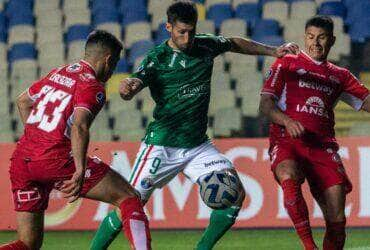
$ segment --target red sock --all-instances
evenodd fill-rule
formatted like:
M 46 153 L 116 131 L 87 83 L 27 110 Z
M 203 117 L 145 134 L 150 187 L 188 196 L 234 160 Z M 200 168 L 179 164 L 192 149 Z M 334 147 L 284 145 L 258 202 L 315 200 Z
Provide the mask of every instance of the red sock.
M 0 250 L 29 250 L 29 249 L 22 241 L 18 240 L 13 242 L 12 242 L 5 245 L 1 245 L 0 248 Z
M 345 220 L 341 222 L 327 222 L 326 225 L 326 231 L 323 244 L 323 249 L 326 250 L 342 250 L 344 247 L 346 237 L 345 228 L 346 221 Z
M 140 201 L 137 197 L 132 197 L 134 198 L 129 198 L 123 201 L 120 205 L 121 215 L 123 224 L 124 232 L 130 243 L 132 249 L 141 250 L 151 250 L 151 238 L 149 228 L 149 223 L 144 211 L 143 210 L 143 206 Z
M 297 233 L 300 239 L 306 250 L 318 249 L 313 239 L 310 225 L 309 220 L 308 209 L 306 203 L 302 194 L 301 187 L 295 180 L 289 179 L 282 182 L 281 186 L 283 190 L 284 198 L 284 205 L 293 223 Z

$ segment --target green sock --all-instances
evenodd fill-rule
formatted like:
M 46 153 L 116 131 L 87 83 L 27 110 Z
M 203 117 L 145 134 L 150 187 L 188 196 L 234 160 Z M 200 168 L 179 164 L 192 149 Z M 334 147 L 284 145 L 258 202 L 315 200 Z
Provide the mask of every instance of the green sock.
M 235 222 L 235 220 L 239 213 L 240 207 L 233 206 L 229 208 L 221 210 L 214 210 L 212 211 L 209 224 L 202 236 L 202 237 L 198 243 L 196 249 L 199 250 L 208 250 L 213 248 L 216 243 L 231 227 Z
M 90 249 L 93 250 L 103 250 L 107 249 L 113 240 L 114 240 L 121 230 L 122 226 L 122 222 L 121 221 L 117 215 L 115 210 L 114 210 L 110 212 L 109 212 L 107 216 L 104 218 L 99 227 L 92 241 L 92 243 Z

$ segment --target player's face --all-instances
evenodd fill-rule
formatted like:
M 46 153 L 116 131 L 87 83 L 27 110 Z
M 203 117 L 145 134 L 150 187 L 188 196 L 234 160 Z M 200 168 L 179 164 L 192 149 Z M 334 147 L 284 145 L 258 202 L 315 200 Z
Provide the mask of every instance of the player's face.
M 313 26 L 309 26 L 305 31 L 305 50 L 311 58 L 320 61 L 326 60 L 328 54 L 335 41 L 335 37 L 331 34 L 322 28 L 317 27 Z
M 173 24 L 167 23 L 166 27 L 167 29 L 170 33 L 172 42 L 179 50 L 183 51 L 188 49 L 191 48 L 194 39 L 195 33 L 195 25 L 191 24 L 187 24 L 179 21 L 177 21 Z

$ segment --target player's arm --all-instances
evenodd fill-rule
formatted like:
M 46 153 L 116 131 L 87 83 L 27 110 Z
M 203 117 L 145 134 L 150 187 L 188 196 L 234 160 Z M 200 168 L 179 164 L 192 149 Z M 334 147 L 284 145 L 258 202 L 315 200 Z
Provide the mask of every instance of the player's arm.
M 93 114 L 90 111 L 83 108 L 75 108 L 73 117 L 74 117 L 73 124 L 71 128 L 71 140 L 72 152 L 75 165 L 75 172 L 70 180 L 64 181 L 63 185 L 60 191 L 66 193 L 65 198 L 69 198 L 69 202 L 72 202 L 78 199 L 83 183 L 86 167 L 86 157 L 88 148 L 89 140 L 89 129 L 94 118 Z
M 287 43 L 277 47 L 267 45 L 254 41 L 250 39 L 238 37 L 227 38 L 231 41 L 231 52 L 244 54 L 251 55 L 263 55 L 277 57 L 281 57 L 287 54 L 295 54 L 299 53 L 299 48 L 297 44 L 293 43 Z
M 363 110 L 367 112 L 370 113 L 370 96 L 368 96 L 363 103 L 362 107 L 362 111 Z
M 261 94 L 261 97 L 259 107 L 260 112 L 270 119 L 269 120 L 276 124 L 278 124 L 285 127 L 290 135 L 294 138 L 296 138 L 300 136 L 304 133 L 304 127 L 299 122 L 292 119 L 281 111 L 277 105 L 275 96 L 268 94 Z
M 31 112 L 33 104 L 33 100 L 30 97 L 27 91 L 25 91 L 19 95 L 16 102 L 19 113 L 21 119 L 23 124 L 25 124 Z
M 130 100 L 145 87 L 142 80 L 138 78 L 127 78 L 123 80 L 122 81 L 119 86 L 119 91 L 120 95 L 123 100 Z

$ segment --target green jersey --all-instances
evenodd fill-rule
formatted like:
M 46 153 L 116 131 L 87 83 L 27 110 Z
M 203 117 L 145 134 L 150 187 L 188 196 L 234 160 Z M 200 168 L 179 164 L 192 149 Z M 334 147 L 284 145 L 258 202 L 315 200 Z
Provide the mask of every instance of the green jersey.
M 132 76 L 142 80 L 144 85 L 150 88 L 151 95 L 156 104 L 153 114 L 154 120 L 148 125 L 144 141 L 149 144 L 174 147 L 187 148 L 195 147 L 209 139 L 206 134 L 208 118 L 208 109 L 210 98 L 210 84 L 213 66 L 213 61 L 216 56 L 231 49 L 231 42 L 227 39 L 221 36 L 200 34 L 195 36 L 193 46 L 186 53 L 181 51 L 176 50 L 167 45 L 167 41 L 157 46 L 148 53 L 137 70 Z

